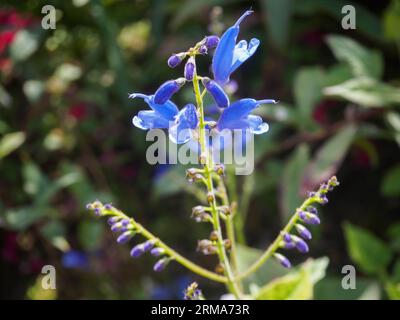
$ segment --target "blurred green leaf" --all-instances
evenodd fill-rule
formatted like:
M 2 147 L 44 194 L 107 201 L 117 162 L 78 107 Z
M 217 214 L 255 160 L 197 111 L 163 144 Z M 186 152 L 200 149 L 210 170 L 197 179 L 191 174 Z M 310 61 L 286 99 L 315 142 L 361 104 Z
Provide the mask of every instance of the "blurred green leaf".
M 371 286 L 375 286 L 375 281 L 357 276 L 356 289 L 347 290 L 343 289 L 342 284 L 342 277 L 328 276 L 323 279 L 317 283 L 314 289 L 314 299 L 319 300 L 352 300 L 359 299 L 366 292 L 364 291 L 368 291 Z
M 391 3 L 386 9 L 384 13 L 383 20 L 384 32 L 385 38 L 389 40 L 398 41 L 400 40 L 400 36 L 399 32 L 400 28 L 400 1 L 396 0 L 392 0 Z
M 381 53 L 377 51 L 369 50 L 365 48 L 355 41 L 347 37 L 338 35 L 329 35 L 327 38 L 327 43 L 335 56 L 338 60 L 348 63 L 352 69 L 353 73 L 355 77 L 369 77 L 377 79 L 381 78 L 383 71 L 383 59 Z
M 288 273 L 287 269 L 284 268 L 278 263 L 273 259 L 269 259 L 263 266 L 254 273 L 244 280 L 244 285 L 249 287 L 252 283 L 258 285 L 256 286 L 261 286 L 275 278 L 280 277 Z M 243 245 L 237 245 L 238 268 L 238 272 L 244 272 L 249 267 L 262 255 L 262 251 L 257 249 L 248 247 Z
M 311 115 L 314 108 L 317 103 L 318 103 L 322 96 L 322 91 L 324 80 L 324 74 L 321 68 L 317 67 L 306 67 L 308 68 L 303 68 L 298 71 L 295 77 L 294 84 L 294 94 L 296 102 L 297 107 L 299 111 L 299 117 L 297 118 L 297 122 L 302 128 L 309 123 L 312 119 Z
M 374 281 L 366 288 L 365 289 L 358 299 L 359 300 L 379 300 L 381 295 L 381 289 L 379 284 L 375 281 Z
M 12 152 L 20 147 L 25 141 L 25 137 L 26 137 L 24 132 L 12 132 L 14 133 L 9 133 L 3 136 L 0 141 L 0 160 L 5 157 Z
M 301 144 L 294 150 L 290 157 L 286 162 L 284 169 L 280 187 L 281 189 L 280 205 L 282 209 L 283 219 L 285 222 L 289 216 L 293 214 L 294 210 L 299 206 L 302 200 L 300 192 L 301 183 L 303 179 L 304 171 L 310 158 L 308 145 L 304 144 Z
M 389 197 L 393 197 L 400 196 L 400 164 L 397 164 L 397 165 L 388 170 L 385 175 L 382 182 L 381 189 L 382 194 Z
M 70 250 L 70 246 L 66 239 L 65 238 L 66 232 L 66 228 L 62 222 L 58 220 L 54 220 L 47 223 L 43 226 L 40 229 L 41 234 L 54 246 L 60 250 L 64 252 Z
M 390 127 L 393 129 L 394 133 L 394 137 L 398 145 L 400 146 L 400 115 L 398 112 L 390 111 L 385 114 L 385 119 Z
M 303 188 L 307 190 L 312 190 L 317 185 L 323 181 L 328 179 L 337 172 L 355 136 L 357 129 L 354 125 L 349 125 L 341 130 L 328 140 L 319 148 L 314 157 L 305 170 L 303 184 Z
M 48 208 L 42 207 L 27 206 L 25 207 L 15 208 L 7 210 L 5 213 L 5 220 L 9 229 L 14 230 L 20 231 L 24 230 L 37 221 L 48 214 Z
M 172 165 L 159 177 L 155 180 L 153 185 L 154 191 L 154 195 L 156 198 L 160 198 L 173 195 L 182 191 L 186 189 L 188 186 L 187 180 L 185 178 L 186 167 L 182 165 L 178 164 L 176 165 Z
M 357 264 L 362 271 L 368 274 L 376 274 L 382 271 L 387 266 L 390 261 L 392 256 L 392 252 L 388 246 L 381 240 L 366 230 L 348 223 L 344 223 L 344 229 L 347 245 L 348 253 L 353 261 Z
M 100 221 L 87 220 L 89 221 L 83 221 L 79 224 L 78 229 L 78 238 L 80 243 L 84 249 L 88 251 L 92 251 L 96 249 L 100 246 L 101 237 L 103 233 L 104 229 L 104 224 Z
M 34 33 L 25 29 L 21 29 L 23 30 L 18 31 L 10 47 L 10 54 L 13 60 L 17 62 L 23 61 L 30 57 L 37 49 L 39 44 L 38 43 L 38 36 Z
M 388 295 L 389 299 L 394 300 L 400 300 L 400 282 L 396 283 L 390 281 L 386 283 L 385 288 Z
M 344 82 L 338 85 L 323 88 L 323 93 L 327 96 L 339 97 L 362 106 L 369 107 L 377 107 L 388 106 L 394 104 L 400 104 L 400 90 L 397 88 L 392 86 L 367 77 L 359 77 Z
M 288 41 L 290 29 L 291 21 L 292 9 L 292 0 L 285 0 L 275 1 L 265 0 L 261 0 L 261 5 L 263 9 L 263 15 L 266 22 L 267 27 L 268 39 L 270 39 L 280 48 L 284 48 Z

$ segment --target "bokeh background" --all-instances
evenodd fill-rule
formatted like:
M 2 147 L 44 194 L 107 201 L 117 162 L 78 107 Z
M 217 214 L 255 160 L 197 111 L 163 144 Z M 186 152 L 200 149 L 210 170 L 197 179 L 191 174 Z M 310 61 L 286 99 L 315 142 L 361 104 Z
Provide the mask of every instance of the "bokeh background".
M 151 166 L 145 160 L 145 133 L 132 126 L 131 119 L 145 104 L 127 99 L 129 92 L 152 93 L 163 81 L 180 76 L 182 69 L 169 69 L 166 62 L 170 54 L 187 49 L 208 34 L 219 34 L 251 6 L 256 12 L 242 24 L 240 38 L 256 37 L 262 42 L 256 54 L 233 75 L 238 87 L 231 86 L 231 98 L 247 97 L 280 99 L 280 105 L 262 107 L 258 112 L 270 123 L 270 132 L 256 139 L 256 175 L 235 178 L 244 230 L 240 237 L 242 262 L 255 256 L 272 240 L 307 192 L 334 173 L 342 184 L 331 194 L 329 204 L 321 210 L 322 225 L 314 229 L 310 257 L 329 257 L 326 276 L 313 287 L 314 299 L 395 299 L 400 297 L 400 113 L 400 1 L 278 0 L 244 1 L 240 0 L 134 1 L 113 0 L 31 1 L 1 1 L 0 13 L 0 297 L 11 299 L 181 299 L 183 289 L 192 281 L 198 281 L 207 298 L 219 298 L 224 288 L 191 274 L 175 263 L 160 274 L 153 273 L 151 256 L 135 260 L 129 257 L 129 246 L 118 246 L 104 222 L 93 218 L 85 210 L 85 204 L 96 199 L 112 203 L 134 217 L 173 247 L 205 266 L 213 268 L 215 259 L 195 253 L 196 241 L 208 236 L 208 229 L 190 219 L 191 208 L 198 203 L 191 186 L 184 181 L 184 169 L 179 166 Z M 57 290 L 41 289 L 41 268 L 49 263 L 57 269 Z M 342 267 L 349 263 L 357 268 L 357 290 L 341 289 Z M 57 10 L 56 30 L 41 29 L 42 7 L 51 3 Z M 351 3 L 356 9 L 356 30 L 345 30 L 341 27 L 342 7 Z M 192 99 L 189 87 L 175 98 L 179 106 Z M 203 74 L 208 73 L 209 57 L 203 57 L 199 66 Z M 293 255 L 293 261 L 300 264 L 305 256 Z M 274 278 L 267 270 L 266 279 Z

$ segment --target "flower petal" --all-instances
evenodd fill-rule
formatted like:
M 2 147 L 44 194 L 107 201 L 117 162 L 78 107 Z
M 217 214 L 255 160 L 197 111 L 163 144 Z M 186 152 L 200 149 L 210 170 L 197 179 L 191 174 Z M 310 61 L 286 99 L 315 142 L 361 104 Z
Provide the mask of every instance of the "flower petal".
M 260 43 L 259 39 L 254 38 L 252 39 L 251 39 L 249 44 L 248 45 L 246 40 L 242 40 L 236 45 L 234 50 L 233 57 L 232 65 L 229 73 L 233 73 L 239 66 L 253 55 L 257 49 Z
M 180 111 L 176 117 L 174 125 L 169 127 L 169 137 L 174 143 L 179 144 L 185 143 L 189 141 L 192 137 L 192 130 L 196 128 L 198 124 L 198 119 L 196 109 L 193 104 L 188 104 Z
M 163 117 L 158 113 L 154 111 L 149 111 L 145 110 L 147 111 L 140 111 L 137 116 L 136 116 L 132 119 L 132 123 L 137 127 L 144 130 L 159 128 L 168 128 L 169 126 L 169 121 Z
M 167 101 L 163 104 L 156 104 L 154 101 L 154 96 L 152 95 L 146 95 L 138 93 L 134 93 L 129 95 L 130 96 L 128 97 L 133 99 L 137 97 L 140 98 L 144 99 L 144 100 L 149 106 L 152 109 L 158 113 L 163 117 L 169 121 L 173 121 L 178 112 L 179 111 L 177 107 L 173 102 L 169 100 Z
M 214 54 L 212 63 L 212 67 L 214 78 L 218 83 L 223 84 L 228 82 L 232 65 L 236 41 L 239 31 L 239 26 L 240 24 L 246 16 L 250 15 L 253 11 L 249 10 L 244 13 L 237 21 L 232 27 L 228 28 L 222 36 L 219 42 Z
M 269 125 L 265 122 L 264 122 L 260 116 L 253 115 L 249 115 L 245 120 L 248 124 L 248 127 L 253 134 L 262 134 L 268 131 L 269 129 Z

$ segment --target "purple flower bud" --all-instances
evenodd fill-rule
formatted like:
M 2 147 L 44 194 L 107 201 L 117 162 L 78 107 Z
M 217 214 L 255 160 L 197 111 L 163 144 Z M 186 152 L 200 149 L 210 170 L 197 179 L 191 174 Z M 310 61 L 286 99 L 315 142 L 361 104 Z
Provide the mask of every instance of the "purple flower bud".
M 110 217 L 107 221 L 107 223 L 111 226 L 118 222 L 120 219 L 119 217 L 115 216 L 114 217 Z
M 86 209 L 91 210 L 93 209 L 93 207 L 92 203 L 88 203 L 86 206 Z
M 168 59 L 168 63 L 167 61 L 169 67 L 174 68 L 180 64 L 185 57 L 187 55 L 183 54 L 174 54 Z
M 301 212 L 298 212 L 298 216 L 299 216 L 301 220 L 306 221 L 307 219 L 307 213 L 303 211 L 299 211 Z
M 328 203 L 328 199 L 326 195 L 325 194 L 321 194 L 319 198 L 318 197 L 318 202 L 323 205 L 327 204 Z
M 313 214 L 309 214 L 308 216 L 307 223 L 308 223 L 312 225 L 318 225 L 320 224 L 320 220 L 319 217 Z
M 154 103 L 159 104 L 165 104 L 175 93 L 179 91 L 179 90 L 185 82 L 185 78 L 179 78 L 175 80 L 171 80 L 167 81 L 160 86 L 157 90 L 154 95 Z
M 199 52 L 200 54 L 204 55 L 208 53 L 208 49 L 207 46 L 203 45 L 201 47 L 200 45 Z
M 128 242 L 134 235 L 134 231 L 130 230 L 128 231 L 126 231 L 120 235 L 117 239 L 117 242 L 120 244 L 124 244 Z
M 285 249 L 291 250 L 291 249 L 295 248 L 296 245 L 295 244 L 292 240 L 291 242 L 282 241 L 281 247 Z
M 164 254 L 165 252 L 166 251 L 162 248 L 157 247 L 152 249 L 151 250 L 150 252 L 153 256 L 158 257 Z
M 101 210 L 99 208 L 95 208 L 93 212 L 94 212 L 95 216 L 101 216 Z
M 296 237 L 294 237 L 295 245 L 299 252 L 304 253 L 308 252 L 309 250 L 309 248 L 306 242 L 300 238 Z
M 301 237 L 307 240 L 308 240 L 312 239 L 312 235 L 310 231 L 307 228 L 300 224 L 296 224 L 295 226 L 297 230 L 297 231 Z
M 107 210 L 112 210 L 113 208 L 114 207 L 110 204 L 105 204 L 104 208 Z
M 119 222 L 115 223 L 111 226 L 111 231 L 114 232 L 120 232 L 122 228 L 122 224 Z
M 214 81 L 206 77 L 202 78 L 202 82 L 204 86 L 208 92 L 213 98 L 216 103 L 220 108 L 224 108 L 228 107 L 229 103 L 229 101 L 228 97 L 220 86 Z
M 195 61 L 193 57 L 190 57 L 187 62 L 184 69 L 184 75 L 186 80 L 188 81 L 192 81 L 194 76 L 195 70 Z
M 149 240 L 143 243 L 143 248 L 145 252 L 149 251 L 150 250 L 154 247 L 155 241 L 156 240 Z
M 121 222 L 122 226 L 126 227 L 127 226 L 130 224 L 130 220 L 125 218 L 126 219 L 122 219 Z
M 289 233 L 285 233 L 283 237 L 284 241 L 288 243 L 292 242 L 292 238 L 290 234 Z
M 311 198 L 315 196 L 317 194 L 314 192 L 308 192 L 308 198 Z
M 218 36 L 212 35 L 211 36 L 207 36 L 205 40 L 205 46 L 209 49 L 217 47 L 218 44 L 220 39 L 219 38 Z
M 167 258 L 163 258 L 156 262 L 156 263 L 153 268 L 153 269 L 155 272 L 159 272 L 163 271 L 169 262 L 169 259 Z
M 286 268 L 290 268 L 291 266 L 291 264 L 289 260 L 284 256 L 278 253 L 275 253 L 274 256 L 279 262 L 282 266 Z
M 318 214 L 318 210 L 314 207 L 312 206 L 308 206 L 306 210 L 311 213 L 316 215 Z
M 132 248 L 132 250 L 130 252 L 131 257 L 135 257 L 134 258 L 141 256 L 145 251 L 144 252 L 144 248 L 143 244 L 139 244 Z

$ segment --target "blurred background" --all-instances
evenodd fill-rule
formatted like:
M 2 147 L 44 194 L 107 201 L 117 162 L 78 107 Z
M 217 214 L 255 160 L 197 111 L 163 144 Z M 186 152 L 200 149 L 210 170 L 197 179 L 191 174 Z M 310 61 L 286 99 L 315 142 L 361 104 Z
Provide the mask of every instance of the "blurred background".
M 256 138 L 256 175 L 235 177 L 241 218 L 238 224 L 241 262 L 254 258 L 277 234 L 307 192 L 334 173 L 342 184 L 330 196 L 328 205 L 321 210 L 322 224 L 313 230 L 310 254 L 313 258 L 329 257 L 325 276 L 313 287 L 314 299 L 400 299 L 400 113 L 400 1 L 282 0 L 245 1 L 241 0 L 133 1 L 116 0 L 28 1 L 1 1 L 0 10 L 0 298 L 12 299 L 181 299 L 183 289 L 193 281 L 198 281 L 207 298 L 217 298 L 225 291 L 221 286 L 199 278 L 173 262 L 162 274 L 150 272 L 153 262 L 150 256 L 135 260 L 130 259 L 128 246 L 119 246 L 104 222 L 89 216 L 84 205 L 96 199 L 113 204 L 135 218 L 173 247 L 204 266 L 214 268 L 215 259 L 195 253 L 197 239 L 208 237 L 209 229 L 190 219 L 191 208 L 198 203 L 184 177 L 182 166 L 152 166 L 147 163 L 145 133 L 132 126 L 131 119 L 139 110 L 147 108 L 142 102 L 128 100 L 128 92 L 152 93 L 163 81 L 181 76 L 183 68 L 171 69 L 165 64 L 170 54 L 185 50 L 209 34 L 219 34 L 251 6 L 256 12 L 242 24 L 239 39 L 259 38 L 262 42 L 256 54 L 232 76 L 237 83 L 230 88 L 232 99 L 246 97 L 279 99 L 277 106 L 265 106 L 258 111 L 270 125 L 270 132 Z M 357 290 L 342 290 L 342 266 L 352 264 L 357 269 Z M 57 271 L 57 290 L 42 290 L 43 265 L 54 265 Z M 42 7 L 48 3 L 57 9 L 56 29 L 41 28 Z M 356 10 L 356 29 L 342 29 L 342 7 L 350 3 Z M 191 99 L 191 91 L 188 87 L 174 99 L 179 106 Z M 200 73 L 207 74 L 210 57 L 201 57 Z M 304 262 L 305 256 L 294 255 L 290 258 L 296 263 Z M 271 280 L 275 275 L 268 271 L 259 277 Z

